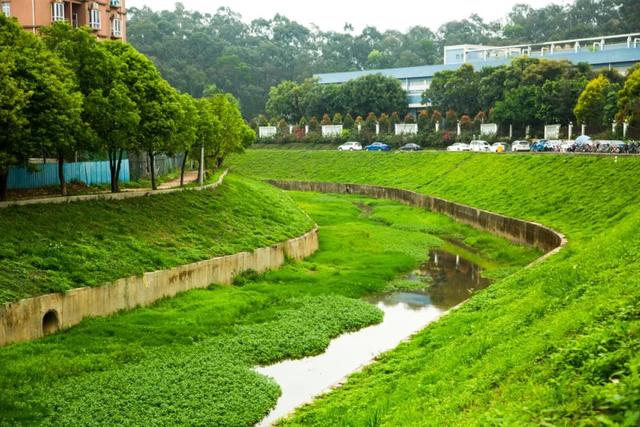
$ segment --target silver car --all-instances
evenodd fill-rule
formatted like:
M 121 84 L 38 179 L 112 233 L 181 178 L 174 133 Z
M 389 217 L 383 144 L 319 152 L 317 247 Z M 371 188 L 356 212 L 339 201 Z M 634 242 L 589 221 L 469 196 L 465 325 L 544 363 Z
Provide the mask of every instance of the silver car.
M 511 149 L 512 152 L 527 152 L 531 150 L 530 144 L 526 141 L 522 140 L 518 140 L 513 142 Z
M 464 143 L 455 143 L 449 146 L 448 146 L 446 150 L 449 151 L 458 151 L 456 152 L 465 151 L 470 151 L 470 148 L 468 144 Z

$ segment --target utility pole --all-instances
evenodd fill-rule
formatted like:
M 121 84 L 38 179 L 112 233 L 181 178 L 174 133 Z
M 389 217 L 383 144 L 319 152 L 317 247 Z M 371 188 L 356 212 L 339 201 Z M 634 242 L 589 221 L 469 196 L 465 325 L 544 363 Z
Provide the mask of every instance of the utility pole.
M 201 147 L 200 159 L 199 172 L 199 185 L 202 186 L 204 185 L 204 144 L 202 144 Z

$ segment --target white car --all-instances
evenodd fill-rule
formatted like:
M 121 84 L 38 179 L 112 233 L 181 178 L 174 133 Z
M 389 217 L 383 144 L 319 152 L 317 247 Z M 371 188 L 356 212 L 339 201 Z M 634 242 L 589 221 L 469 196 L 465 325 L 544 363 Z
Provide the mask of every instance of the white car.
M 339 152 L 340 151 L 360 151 L 363 149 L 361 143 L 359 142 L 354 141 L 350 141 L 343 144 L 338 147 Z
M 464 143 L 455 143 L 450 146 L 448 146 L 446 150 L 449 151 L 458 151 L 456 152 L 465 151 L 470 151 L 470 148 L 468 144 Z
M 487 152 L 491 151 L 491 148 L 487 141 L 480 140 L 474 140 L 469 143 L 470 148 L 470 151 L 479 152 Z
M 515 152 L 527 152 L 531 150 L 530 145 L 527 141 L 519 140 L 512 143 L 512 151 Z

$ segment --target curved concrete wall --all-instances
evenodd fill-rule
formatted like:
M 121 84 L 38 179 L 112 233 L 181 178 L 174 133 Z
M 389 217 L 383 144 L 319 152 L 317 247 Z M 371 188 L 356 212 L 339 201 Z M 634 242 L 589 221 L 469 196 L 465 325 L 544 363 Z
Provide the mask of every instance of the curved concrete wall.
M 413 206 L 427 208 L 432 211 L 444 214 L 458 221 L 500 236 L 517 243 L 532 245 L 547 254 L 540 260 L 556 252 L 567 243 L 563 235 L 543 225 L 498 214 L 439 198 L 430 196 L 407 190 L 378 186 L 319 182 L 268 180 L 267 182 L 281 189 L 303 191 L 312 191 L 330 193 L 356 194 L 376 198 L 382 198 L 396 201 Z
M 105 316 L 120 311 L 148 305 L 162 298 L 170 297 L 182 292 L 197 288 L 205 288 L 213 283 L 230 285 L 238 274 L 250 270 L 261 272 L 280 267 L 287 258 L 299 260 L 311 255 L 318 249 L 318 230 L 315 228 L 302 236 L 273 246 L 211 259 L 166 270 L 147 273 L 140 277 L 130 277 L 100 287 L 75 289 L 63 294 L 52 294 L 23 300 L 0 307 L 0 346 L 10 343 L 36 339 L 45 335 L 45 330 L 50 332 L 70 327 L 79 323 L 86 317 Z

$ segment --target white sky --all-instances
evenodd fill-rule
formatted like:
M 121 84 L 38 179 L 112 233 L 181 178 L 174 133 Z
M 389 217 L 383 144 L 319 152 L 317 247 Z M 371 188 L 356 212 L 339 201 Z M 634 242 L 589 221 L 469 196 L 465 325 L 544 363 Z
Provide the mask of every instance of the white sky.
M 534 7 L 539 7 L 552 3 L 566 4 L 567 0 L 490 0 L 486 1 L 474 0 L 429 0 L 389 1 L 379 2 L 371 0 L 319 0 L 315 1 L 293 0 L 181 0 L 187 9 L 213 13 L 220 7 L 227 6 L 242 15 L 243 21 L 248 22 L 256 18 L 272 18 L 277 12 L 304 25 L 315 24 L 325 31 L 329 30 L 342 31 L 344 24 L 349 21 L 358 32 L 367 25 L 372 25 L 381 30 L 393 29 L 404 31 L 412 26 L 419 25 L 428 27 L 435 31 L 442 23 L 466 18 L 473 13 L 477 13 L 487 21 L 492 21 L 504 17 L 516 3 L 526 3 Z M 155 10 L 173 9 L 176 0 L 125 0 L 127 8 L 148 6 Z

